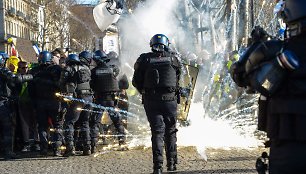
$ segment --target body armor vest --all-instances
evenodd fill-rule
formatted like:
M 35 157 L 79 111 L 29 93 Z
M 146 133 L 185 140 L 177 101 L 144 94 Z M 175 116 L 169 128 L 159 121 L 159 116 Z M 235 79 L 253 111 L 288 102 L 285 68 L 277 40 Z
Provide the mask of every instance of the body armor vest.
M 144 81 L 144 88 L 150 89 L 151 88 L 161 88 L 176 87 L 177 83 L 176 71 L 174 67 L 173 66 L 173 62 L 172 57 L 150 57 L 152 58 L 147 58 L 147 64 Z
M 35 85 L 35 93 L 41 98 L 53 98 L 55 97 L 54 93 L 59 91 L 59 87 L 57 83 L 58 83 L 60 75 L 60 68 L 56 65 L 51 65 L 43 69 L 37 73 L 34 77 Z
M 89 91 L 91 89 L 90 86 L 89 82 L 91 78 L 91 73 L 90 69 L 86 66 L 77 65 L 73 67 L 73 68 L 75 72 L 73 76 L 74 81 L 75 79 L 76 85 L 76 92 L 78 93 L 82 91 L 87 90 Z
M 95 83 L 92 85 L 94 85 L 93 87 L 96 93 L 103 93 L 119 91 L 118 81 L 114 75 L 113 69 L 105 65 L 106 66 L 101 66 L 96 68 L 94 71 L 95 74 L 94 75 L 95 79 L 93 79 Z
M 64 92 L 70 93 L 85 94 L 90 94 L 91 92 L 90 93 L 91 88 L 90 87 L 91 73 L 90 68 L 84 65 L 73 65 L 68 67 L 67 67 L 63 73 L 61 79 L 65 82 L 61 82 L 64 83 Z

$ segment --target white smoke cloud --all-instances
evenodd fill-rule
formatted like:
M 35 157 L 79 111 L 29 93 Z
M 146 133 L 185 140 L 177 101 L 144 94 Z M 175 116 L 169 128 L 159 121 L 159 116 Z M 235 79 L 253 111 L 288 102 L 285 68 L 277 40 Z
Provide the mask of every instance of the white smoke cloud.
M 121 18 L 119 23 L 122 47 L 121 48 L 121 57 L 123 64 L 123 71 L 131 77 L 133 74 L 133 65 L 138 57 L 141 53 L 150 51 L 149 42 L 151 38 L 154 34 L 162 33 L 168 36 L 173 46 L 183 45 L 187 48 L 191 48 L 193 44 L 186 42 L 185 38 L 188 38 L 187 31 L 183 31 L 180 20 L 174 15 L 179 13 L 177 9 L 179 4 L 177 0 L 149 0 L 127 17 Z M 207 147 L 223 148 L 234 147 L 255 147 L 259 144 L 255 137 L 249 137 L 242 136 L 234 129 L 229 124 L 230 120 L 226 122 L 216 119 L 211 119 L 208 117 L 204 117 L 203 103 L 192 103 L 190 111 L 189 118 L 191 121 L 191 125 L 187 127 L 179 128 L 178 137 L 178 145 L 187 146 L 196 146 L 200 154 L 205 158 L 205 155 L 203 151 Z M 223 44 L 217 45 L 219 50 L 224 48 L 226 41 L 223 37 L 222 32 L 216 32 L 220 35 L 218 38 Z M 206 85 L 211 85 L 212 79 L 200 77 L 197 79 L 209 79 L 203 83 Z M 138 144 L 143 144 L 148 145 L 149 138 L 141 142 L 133 143 Z M 215 69 L 220 62 L 214 62 L 212 68 Z M 210 76 L 209 72 L 201 74 L 202 75 Z M 200 89 L 204 90 L 203 87 Z
M 133 67 L 133 65 L 141 53 L 148 52 L 150 51 L 149 43 L 152 36 L 156 34 L 165 34 L 171 42 L 173 40 L 172 37 L 177 37 L 177 35 L 179 28 L 178 20 L 174 16 L 178 1 L 176 0 L 167 0 L 167 3 L 163 0 L 149 0 L 139 8 L 138 8 L 131 14 L 127 16 L 129 17 L 122 16 L 119 22 L 121 39 L 122 46 L 121 49 L 121 55 L 123 63 L 127 63 Z M 130 68 L 126 68 L 122 67 L 128 72 L 126 73 L 132 74 Z

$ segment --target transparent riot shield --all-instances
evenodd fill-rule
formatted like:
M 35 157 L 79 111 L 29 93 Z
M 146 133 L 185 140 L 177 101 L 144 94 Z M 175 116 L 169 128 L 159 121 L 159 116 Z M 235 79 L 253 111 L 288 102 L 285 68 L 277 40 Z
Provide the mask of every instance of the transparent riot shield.
M 182 69 L 182 71 L 179 84 L 180 84 L 181 93 L 180 102 L 178 105 L 178 114 L 177 119 L 181 121 L 187 121 L 189 111 L 191 103 L 191 99 L 192 99 L 196 82 L 199 70 L 197 67 L 186 64 L 183 64 Z

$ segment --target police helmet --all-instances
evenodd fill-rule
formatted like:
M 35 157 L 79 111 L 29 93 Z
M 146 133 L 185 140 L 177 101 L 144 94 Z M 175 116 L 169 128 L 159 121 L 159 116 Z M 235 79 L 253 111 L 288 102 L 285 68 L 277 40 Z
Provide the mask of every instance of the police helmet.
M 118 54 L 114 51 L 112 51 L 108 53 L 107 56 L 109 59 L 118 59 Z
M 38 63 L 41 64 L 50 64 L 52 61 L 52 56 L 50 52 L 48 51 L 43 51 L 39 53 L 38 59 Z
M 268 33 L 261 27 L 259 26 L 255 26 L 255 27 L 251 32 L 251 37 L 253 42 L 264 41 L 266 41 L 268 37 Z
M 285 2 L 285 6 L 281 14 L 283 18 L 285 23 L 290 23 L 295 22 L 304 18 L 306 18 L 306 1 L 304 0 L 286 0 Z
M 5 52 L 0 52 L 0 65 L 4 65 L 7 59 L 9 59 L 8 53 L 7 55 Z
M 80 61 L 79 56 L 76 54 L 69 54 L 66 60 L 66 64 L 75 63 L 79 63 Z
M 106 53 L 104 51 L 98 50 L 94 52 L 93 60 L 97 63 L 104 62 L 108 62 L 110 60 Z
M 165 51 L 169 46 L 169 39 L 163 34 L 156 34 L 151 38 L 150 42 L 150 46 L 152 49 L 152 51 Z
M 88 51 L 83 51 L 79 54 L 79 58 L 81 62 L 82 63 L 83 63 L 87 65 L 90 65 L 92 60 L 92 53 L 91 53 Z

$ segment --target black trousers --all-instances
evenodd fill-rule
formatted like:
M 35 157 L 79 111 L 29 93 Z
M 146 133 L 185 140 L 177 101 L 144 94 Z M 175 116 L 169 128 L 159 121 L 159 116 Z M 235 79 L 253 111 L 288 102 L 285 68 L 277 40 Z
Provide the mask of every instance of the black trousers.
M 14 127 L 15 129 L 14 121 L 11 115 L 10 111 L 10 107 L 8 102 L 6 101 L 0 101 L 0 134 L 2 135 L 1 142 L 1 149 L 4 150 L 4 153 L 12 152 L 13 151 L 14 137 Z
M 118 111 L 113 110 L 114 108 L 114 101 L 110 100 L 105 100 L 97 97 L 95 103 L 100 105 L 104 107 L 108 107 L 113 109 L 107 111 L 118 133 L 118 139 L 119 143 L 122 143 L 126 141 L 124 127 L 122 122 L 122 118 Z M 96 114 L 92 114 L 92 117 L 90 122 L 91 132 L 92 145 L 94 146 L 98 142 L 99 130 L 99 125 L 101 121 L 102 115 L 102 113 L 94 113 Z M 103 112 L 104 110 L 103 109 L 95 108 L 96 112 L 97 111 Z
M 165 143 L 165 147 L 167 162 L 172 161 L 177 164 L 177 144 L 176 146 L 177 139 L 176 135 L 177 129 L 176 130 L 177 112 L 177 101 L 156 101 L 145 98 L 144 102 L 144 106 L 148 120 L 150 124 L 151 130 L 151 134 L 153 161 L 154 165 L 158 165 L 163 163 L 163 148 Z
M 63 121 L 62 119 L 58 119 L 61 106 L 61 103 L 55 99 L 40 99 L 36 101 L 37 103 L 36 107 L 37 113 L 38 130 L 41 144 L 41 150 L 47 149 L 48 148 L 49 134 L 49 129 L 50 125 L 51 123 L 52 124 L 55 130 L 55 131 L 52 138 L 53 138 L 55 148 L 57 148 L 61 146 L 63 141 L 63 132 L 62 134 L 63 126 Z M 50 119 L 52 121 L 50 124 Z
M 29 142 L 30 136 L 32 132 L 34 141 L 39 141 L 38 128 L 36 113 L 35 114 L 34 108 L 32 105 L 31 101 L 27 101 L 29 102 L 20 102 L 18 103 L 19 109 L 19 114 L 20 124 L 22 132 L 22 137 L 24 142 L 27 143 Z
M 269 174 L 305 174 L 306 172 L 306 142 L 291 141 L 281 142 L 272 141 L 271 144 L 270 150 L 269 167 Z
M 92 110 L 92 106 L 89 104 L 87 104 L 79 102 L 74 102 L 68 106 L 68 108 L 65 121 L 65 138 L 67 145 L 73 146 L 74 144 L 74 126 L 77 121 L 79 121 L 79 125 L 81 130 L 80 133 L 80 138 L 82 142 L 83 146 L 90 146 L 91 141 L 90 138 L 89 118 L 91 114 L 90 111 L 85 111 L 87 110 L 82 111 L 78 111 L 77 108 L 87 109 L 88 110 Z M 80 98 L 91 103 L 93 99 L 91 95 L 87 95 L 87 96 L 78 97 Z

